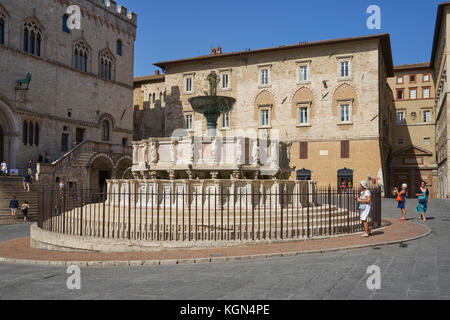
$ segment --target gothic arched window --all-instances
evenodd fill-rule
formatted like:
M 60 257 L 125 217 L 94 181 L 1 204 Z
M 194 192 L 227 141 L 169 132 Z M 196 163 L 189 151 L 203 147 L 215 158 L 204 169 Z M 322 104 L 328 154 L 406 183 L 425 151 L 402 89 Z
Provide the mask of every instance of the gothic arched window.
M 28 141 L 28 125 L 27 121 L 24 121 L 23 124 L 23 144 L 26 145 L 27 145 Z
M 109 50 L 106 50 L 100 53 L 100 72 L 99 76 L 104 79 L 107 80 L 114 80 L 114 58 Z
M 108 120 L 104 120 L 102 123 L 102 140 L 105 141 L 109 141 L 110 139 L 110 124 Z
M 41 56 L 41 49 L 42 45 L 43 33 L 42 29 L 36 21 L 31 20 L 24 23 L 24 29 L 23 50 L 27 52 L 37 56 Z
M 74 68 L 81 71 L 86 72 L 90 71 L 90 54 L 89 49 L 86 43 L 85 42 L 80 40 L 75 44 L 74 49 Z
M 6 30 L 6 15 L 2 9 L 0 7 L 0 44 L 5 44 Z

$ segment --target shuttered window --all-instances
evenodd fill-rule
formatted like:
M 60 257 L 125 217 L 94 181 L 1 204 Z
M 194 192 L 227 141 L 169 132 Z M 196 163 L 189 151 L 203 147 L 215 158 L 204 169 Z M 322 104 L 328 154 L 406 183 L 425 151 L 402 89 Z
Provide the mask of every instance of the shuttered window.
M 349 151 L 350 144 L 348 140 L 344 141 L 341 141 L 341 158 L 347 158 L 351 157 L 349 155 L 350 149 Z
M 307 159 L 308 157 L 308 142 L 300 142 L 300 159 Z

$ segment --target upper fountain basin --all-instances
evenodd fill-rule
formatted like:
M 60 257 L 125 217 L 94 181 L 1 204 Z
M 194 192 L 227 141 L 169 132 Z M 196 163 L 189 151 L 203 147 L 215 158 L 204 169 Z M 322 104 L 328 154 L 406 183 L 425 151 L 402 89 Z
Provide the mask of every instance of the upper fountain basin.
M 199 96 L 195 97 L 188 99 L 188 100 L 192 107 L 195 112 L 203 114 L 220 114 L 229 112 L 236 101 L 237 100 L 231 97 L 221 96 Z

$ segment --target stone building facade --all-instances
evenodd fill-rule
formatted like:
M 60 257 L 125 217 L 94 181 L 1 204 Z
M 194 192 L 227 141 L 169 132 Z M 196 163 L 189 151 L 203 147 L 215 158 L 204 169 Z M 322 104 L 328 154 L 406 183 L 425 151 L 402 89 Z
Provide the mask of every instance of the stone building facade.
M 439 5 L 438 9 L 431 60 L 431 66 L 433 69 L 433 78 L 436 91 L 435 101 L 436 123 L 436 159 L 438 167 L 438 194 L 440 198 L 450 198 L 450 168 L 449 164 L 450 146 L 448 142 L 450 138 L 450 133 L 448 129 L 450 122 L 450 110 L 448 107 L 448 99 L 449 89 L 447 77 L 448 60 L 450 56 L 448 49 L 448 45 L 450 42 L 450 2 L 446 2 Z
M 133 140 L 136 141 L 151 137 L 165 137 L 165 98 L 166 94 L 165 81 L 165 75 L 156 71 L 154 75 L 143 77 L 134 78 L 134 91 L 133 95 L 134 103 L 134 129 Z
M 50 162 L 57 161 L 77 144 L 87 141 L 101 142 L 108 145 L 126 146 L 131 144 L 133 115 L 132 110 L 134 51 L 137 22 L 136 15 L 113 1 L 93 0 L 0 0 L 0 106 L 0 157 L 7 161 L 10 168 L 16 168 L 23 172 L 29 159 L 36 162 L 47 153 Z M 81 30 L 71 30 L 66 23 L 70 18 L 66 9 L 71 5 L 77 5 L 81 11 Z M 88 172 L 85 166 L 84 177 L 89 176 L 98 181 L 101 168 Z M 16 80 L 27 79 L 27 73 L 32 77 L 28 85 L 16 86 Z M 112 172 L 109 164 L 102 170 Z M 70 166 L 65 168 L 66 175 L 70 176 L 68 170 Z M 116 148 L 118 153 L 124 151 Z
M 169 137 L 178 129 L 183 128 L 196 137 L 205 135 L 206 127 L 204 116 L 193 112 L 187 99 L 209 92 L 208 74 L 214 70 L 219 76 L 218 95 L 231 96 L 237 100 L 233 110 L 219 118 L 218 131 L 221 136 L 244 135 L 251 132 L 270 140 L 273 134 L 289 147 L 289 159 L 292 170 L 291 179 L 297 179 L 297 173 L 310 172 L 309 178 L 316 180 L 322 185 L 337 185 L 344 180 L 356 183 L 368 177 L 376 178 L 378 183 L 388 185 L 388 161 L 390 138 L 390 118 L 393 112 L 393 94 L 387 83 L 387 78 L 393 76 L 393 66 L 389 34 L 313 42 L 258 50 L 222 54 L 221 48 L 212 51 L 211 55 L 156 63 L 164 72 L 165 93 L 164 135 Z M 135 104 L 143 104 L 147 99 L 145 85 L 135 80 Z
M 436 126 L 435 101 L 435 88 L 433 78 L 433 71 L 429 63 L 403 65 L 394 67 L 394 77 L 387 79 L 394 94 L 395 102 L 395 114 L 391 121 L 393 143 L 390 164 L 391 179 L 393 186 L 399 187 L 404 183 L 409 184 L 409 196 L 414 198 L 421 181 L 425 181 L 431 189 L 433 198 L 438 196 L 438 176 L 435 147 Z

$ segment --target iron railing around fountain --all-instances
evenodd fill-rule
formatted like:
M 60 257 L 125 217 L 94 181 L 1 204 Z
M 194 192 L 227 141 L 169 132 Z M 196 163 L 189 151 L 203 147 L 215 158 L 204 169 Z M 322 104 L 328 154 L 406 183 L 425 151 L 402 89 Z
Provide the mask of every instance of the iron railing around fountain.
M 89 237 L 154 241 L 237 241 L 295 239 L 322 237 L 359 232 L 363 230 L 359 213 L 359 205 L 355 198 L 360 194 L 359 190 L 351 189 L 344 192 L 330 187 L 324 188 L 316 188 L 312 194 L 307 191 L 297 193 L 289 192 L 254 194 L 236 192 L 232 194 L 214 193 L 194 193 L 165 192 L 157 193 L 147 192 L 111 193 L 85 189 L 73 191 L 61 190 L 50 187 L 43 186 L 39 192 L 38 211 L 38 227 L 45 230 L 62 234 Z M 372 189 L 372 210 L 369 220 L 372 227 L 379 227 L 381 223 L 381 190 Z M 308 199 L 314 199 L 315 203 L 311 203 Z

